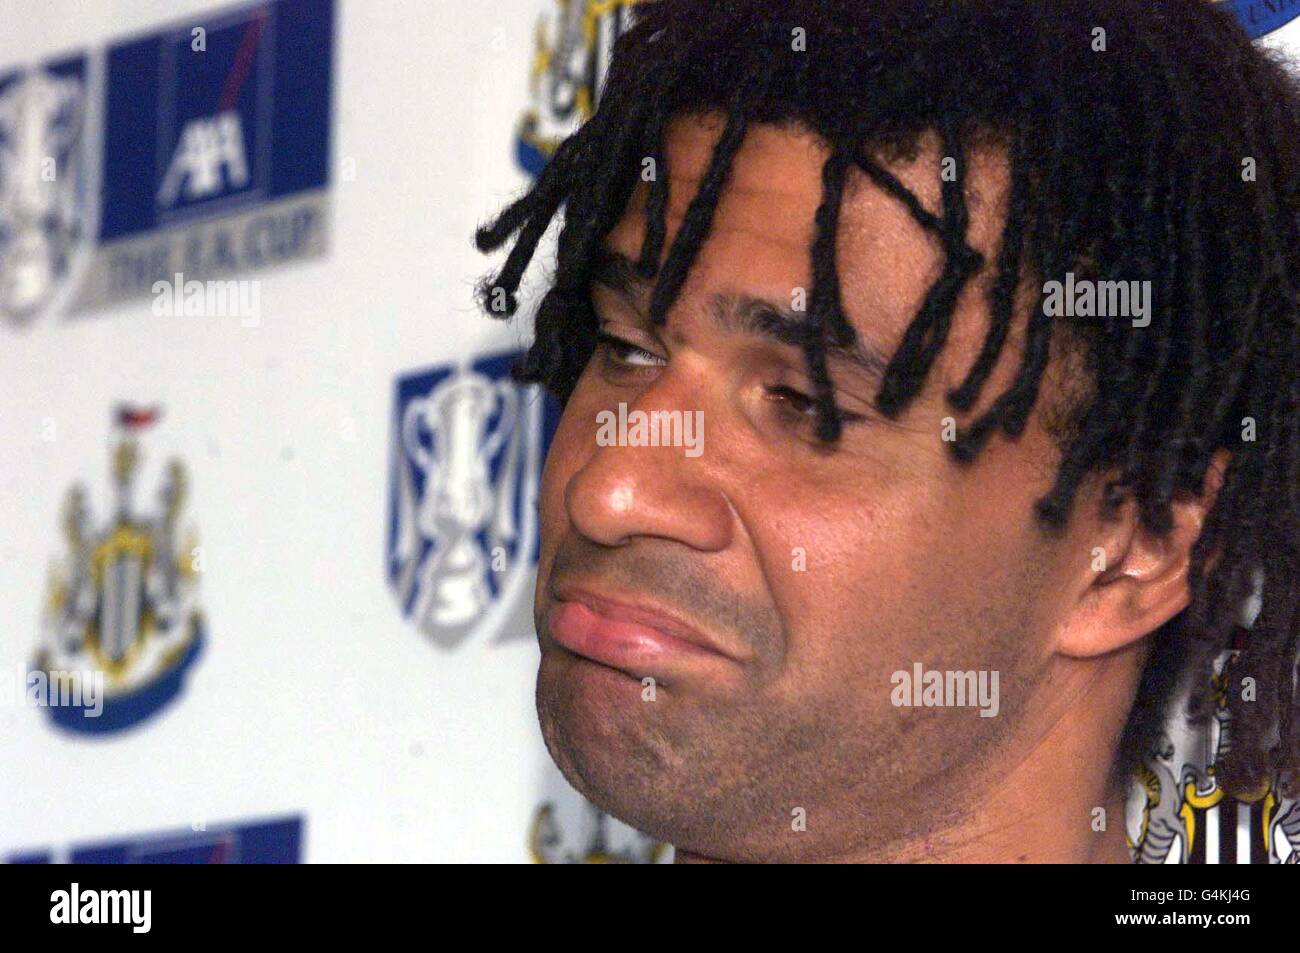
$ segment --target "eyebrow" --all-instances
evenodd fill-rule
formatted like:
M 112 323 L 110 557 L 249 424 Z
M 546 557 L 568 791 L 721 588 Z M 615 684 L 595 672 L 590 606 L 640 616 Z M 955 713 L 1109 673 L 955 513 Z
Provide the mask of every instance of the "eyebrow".
M 768 300 L 745 294 L 724 293 L 713 294 L 708 310 L 715 327 L 723 331 L 759 337 L 779 344 L 803 347 L 811 336 L 811 326 L 804 313 Z M 640 299 L 651 283 L 636 272 L 635 265 L 629 258 L 606 247 L 600 247 L 591 274 L 592 283 L 609 288 L 645 319 Z M 888 361 L 882 352 L 859 335 L 855 335 L 856 341 L 843 345 L 827 340 L 825 346 L 827 359 L 841 362 L 856 368 L 876 380 L 883 380 Z

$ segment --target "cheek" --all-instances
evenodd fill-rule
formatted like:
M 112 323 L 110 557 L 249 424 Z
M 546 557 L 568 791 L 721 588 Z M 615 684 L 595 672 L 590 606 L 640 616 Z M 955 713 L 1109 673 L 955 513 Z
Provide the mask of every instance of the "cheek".
M 1023 606 L 1032 600 L 1027 566 L 1033 547 L 1029 524 L 998 517 L 1004 501 L 993 499 L 977 513 L 949 483 L 932 474 L 905 481 L 864 481 L 838 494 L 823 486 L 814 500 L 790 491 L 788 482 L 753 514 L 764 535 L 759 545 L 774 600 L 787 624 L 789 643 L 783 683 L 788 687 L 860 698 L 866 706 L 887 696 L 889 674 L 919 661 L 930 667 L 985 667 L 976 663 L 1002 655 L 1027 624 Z M 862 690 L 875 685 L 880 692 Z
M 771 535 L 761 544 L 774 597 L 790 631 L 788 667 L 813 677 L 824 672 L 849 681 L 864 673 L 865 663 L 916 626 L 906 623 L 907 608 L 919 604 L 925 575 L 918 572 L 929 547 L 924 520 L 918 516 L 917 501 L 904 494 L 888 498 L 862 494 L 849 503 L 828 505 L 824 497 L 816 504 L 792 501 L 765 515 Z

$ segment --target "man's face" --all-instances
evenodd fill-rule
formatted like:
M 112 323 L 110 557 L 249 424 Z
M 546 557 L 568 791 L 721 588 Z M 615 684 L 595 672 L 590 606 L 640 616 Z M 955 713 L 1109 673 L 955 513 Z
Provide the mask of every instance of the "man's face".
M 571 396 L 545 465 L 541 500 L 542 539 L 535 616 L 542 654 L 536 697 L 546 744 L 568 778 L 595 803 L 635 827 L 693 852 L 749 860 L 832 856 L 859 844 L 865 822 L 879 844 L 941 826 L 961 805 L 953 793 L 1031 742 L 1035 701 L 1050 687 L 1054 628 L 1068 608 L 1063 582 L 1088 550 L 1075 536 L 1049 540 L 1034 521 L 1032 503 L 1049 488 L 1058 455 L 1038 413 L 1019 441 L 996 437 L 972 465 L 955 463 L 943 440 L 1004 390 L 1019 366 L 1021 321 L 973 413 L 956 413 L 943 396 L 963 380 L 989 325 L 987 293 L 1005 211 L 1006 168 L 996 152 L 975 153 L 966 171 L 971 243 L 987 262 L 959 299 L 949 340 L 917 398 L 893 421 L 872 409 L 880 372 L 832 357 L 829 367 L 840 407 L 862 419 L 847 423 L 834 453 L 815 445 L 812 412 L 780 387 L 812 395 L 802 350 L 716 320 L 741 295 L 796 310 L 813 285 L 810 252 L 826 151 L 818 139 L 793 127 L 755 126 L 737 157 L 705 242 L 663 328 L 647 321 L 649 287 L 593 287 L 592 298 L 602 329 L 633 347 L 599 346 Z M 845 191 L 836 245 L 843 306 L 865 349 L 889 359 L 943 266 L 940 246 L 900 204 L 854 168 Z M 981 717 L 977 708 L 895 707 L 893 675 L 927 670 L 999 672 L 997 717 Z M 668 244 L 674 238 L 720 133 L 720 117 L 681 117 L 669 127 Z M 680 446 L 603 445 L 598 413 L 631 411 L 703 412 L 703 452 L 693 456 Z M 686 643 L 622 624 L 592 629 L 588 612 L 572 604 L 592 598 L 653 606 L 694 628 Z M 890 167 L 936 213 L 940 208 L 941 156 L 931 138 L 916 158 Z M 641 249 L 646 193 L 642 184 L 605 244 L 611 252 L 635 260 Z

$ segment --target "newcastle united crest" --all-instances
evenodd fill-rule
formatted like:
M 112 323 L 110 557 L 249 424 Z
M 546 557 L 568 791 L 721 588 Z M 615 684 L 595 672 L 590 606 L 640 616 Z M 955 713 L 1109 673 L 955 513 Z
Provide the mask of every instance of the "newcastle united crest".
M 1187 716 L 1189 695 L 1199 675 L 1185 672 L 1164 730 L 1138 772 L 1126 805 L 1126 823 L 1130 850 L 1138 864 L 1228 864 L 1259 863 L 1300 864 L 1300 800 L 1284 796 L 1273 778 L 1248 796 L 1232 799 L 1218 783 L 1215 764 L 1226 749 L 1230 719 L 1227 707 L 1227 692 L 1251 690 L 1232 675 L 1236 649 L 1223 652 L 1216 660 L 1210 686 L 1215 703 L 1214 716 L 1199 724 Z M 1254 593 L 1242 608 L 1237 636 L 1242 645 L 1260 609 L 1263 577 L 1256 576 Z
M 34 669 L 52 684 L 67 684 L 84 678 L 102 682 L 102 691 L 70 691 L 65 698 L 102 697 L 102 705 L 56 704 L 47 708 L 54 722 L 68 731 L 101 733 L 132 726 L 170 702 L 179 693 L 185 672 L 199 654 L 205 632 L 197 601 L 197 548 L 191 532 L 181 538 L 181 515 L 187 492 L 186 471 L 178 460 L 171 461 L 157 490 L 156 507 L 148 513 L 137 510 L 134 500 L 140 457 L 139 437 L 157 418 L 157 411 L 123 407 L 117 411 L 111 463 L 113 510 L 98 527 L 84 489 L 77 485 L 68 494 L 62 519 L 67 555 L 53 573 Z
M 560 822 L 556 804 L 549 802 L 541 806 L 535 814 L 529 833 L 529 851 L 534 863 L 543 864 L 652 864 L 669 862 L 672 857 L 670 845 L 659 842 L 617 821 L 583 799 L 577 799 L 581 816 L 578 823 L 567 826 Z
M 483 634 L 497 634 L 513 605 L 524 592 L 538 549 L 537 499 L 542 459 L 558 420 L 558 409 L 538 386 L 520 386 L 508 376 L 517 354 L 487 357 L 466 365 L 415 373 L 398 380 L 392 433 L 387 570 L 390 586 L 405 616 L 435 643 L 449 648 Z
M 561 140 L 578 129 L 595 111 L 598 94 L 612 55 L 614 42 L 631 24 L 637 0 L 555 0 L 550 17 L 540 17 L 535 27 L 533 57 L 529 79 L 529 106 L 518 122 L 516 132 L 516 162 L 529 175 L 539 174 Z

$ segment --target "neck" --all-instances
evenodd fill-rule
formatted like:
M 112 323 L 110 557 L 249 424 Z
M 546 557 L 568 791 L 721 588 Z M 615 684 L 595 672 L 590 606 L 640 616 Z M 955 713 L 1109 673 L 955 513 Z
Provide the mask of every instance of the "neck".
M 1061 659 L 1038 695 L 1038 711 L 1024 721 L 1037 727 L 1027 738 L 1023 733 L 1007 745 L 1008 755 L 957 790 L 949 789 L 944 799 L 961 807 L 951 824 L 922 837 L 907 837 L 885 844 L 871 842 L 867 833 L 846 850 L 807 859 L 819 862 L 898 863 L 1132 863 L 1125 836 L 1125 785 L 1111 783 L 1110 770 L 1137 685 L 1146 646 L 1140 644 L 1099 659 Z M 675 860 L 680 863 L 722 862 L 679 848 Z M 853 831 L 844 831 L 844 841 L 853 843 Z

